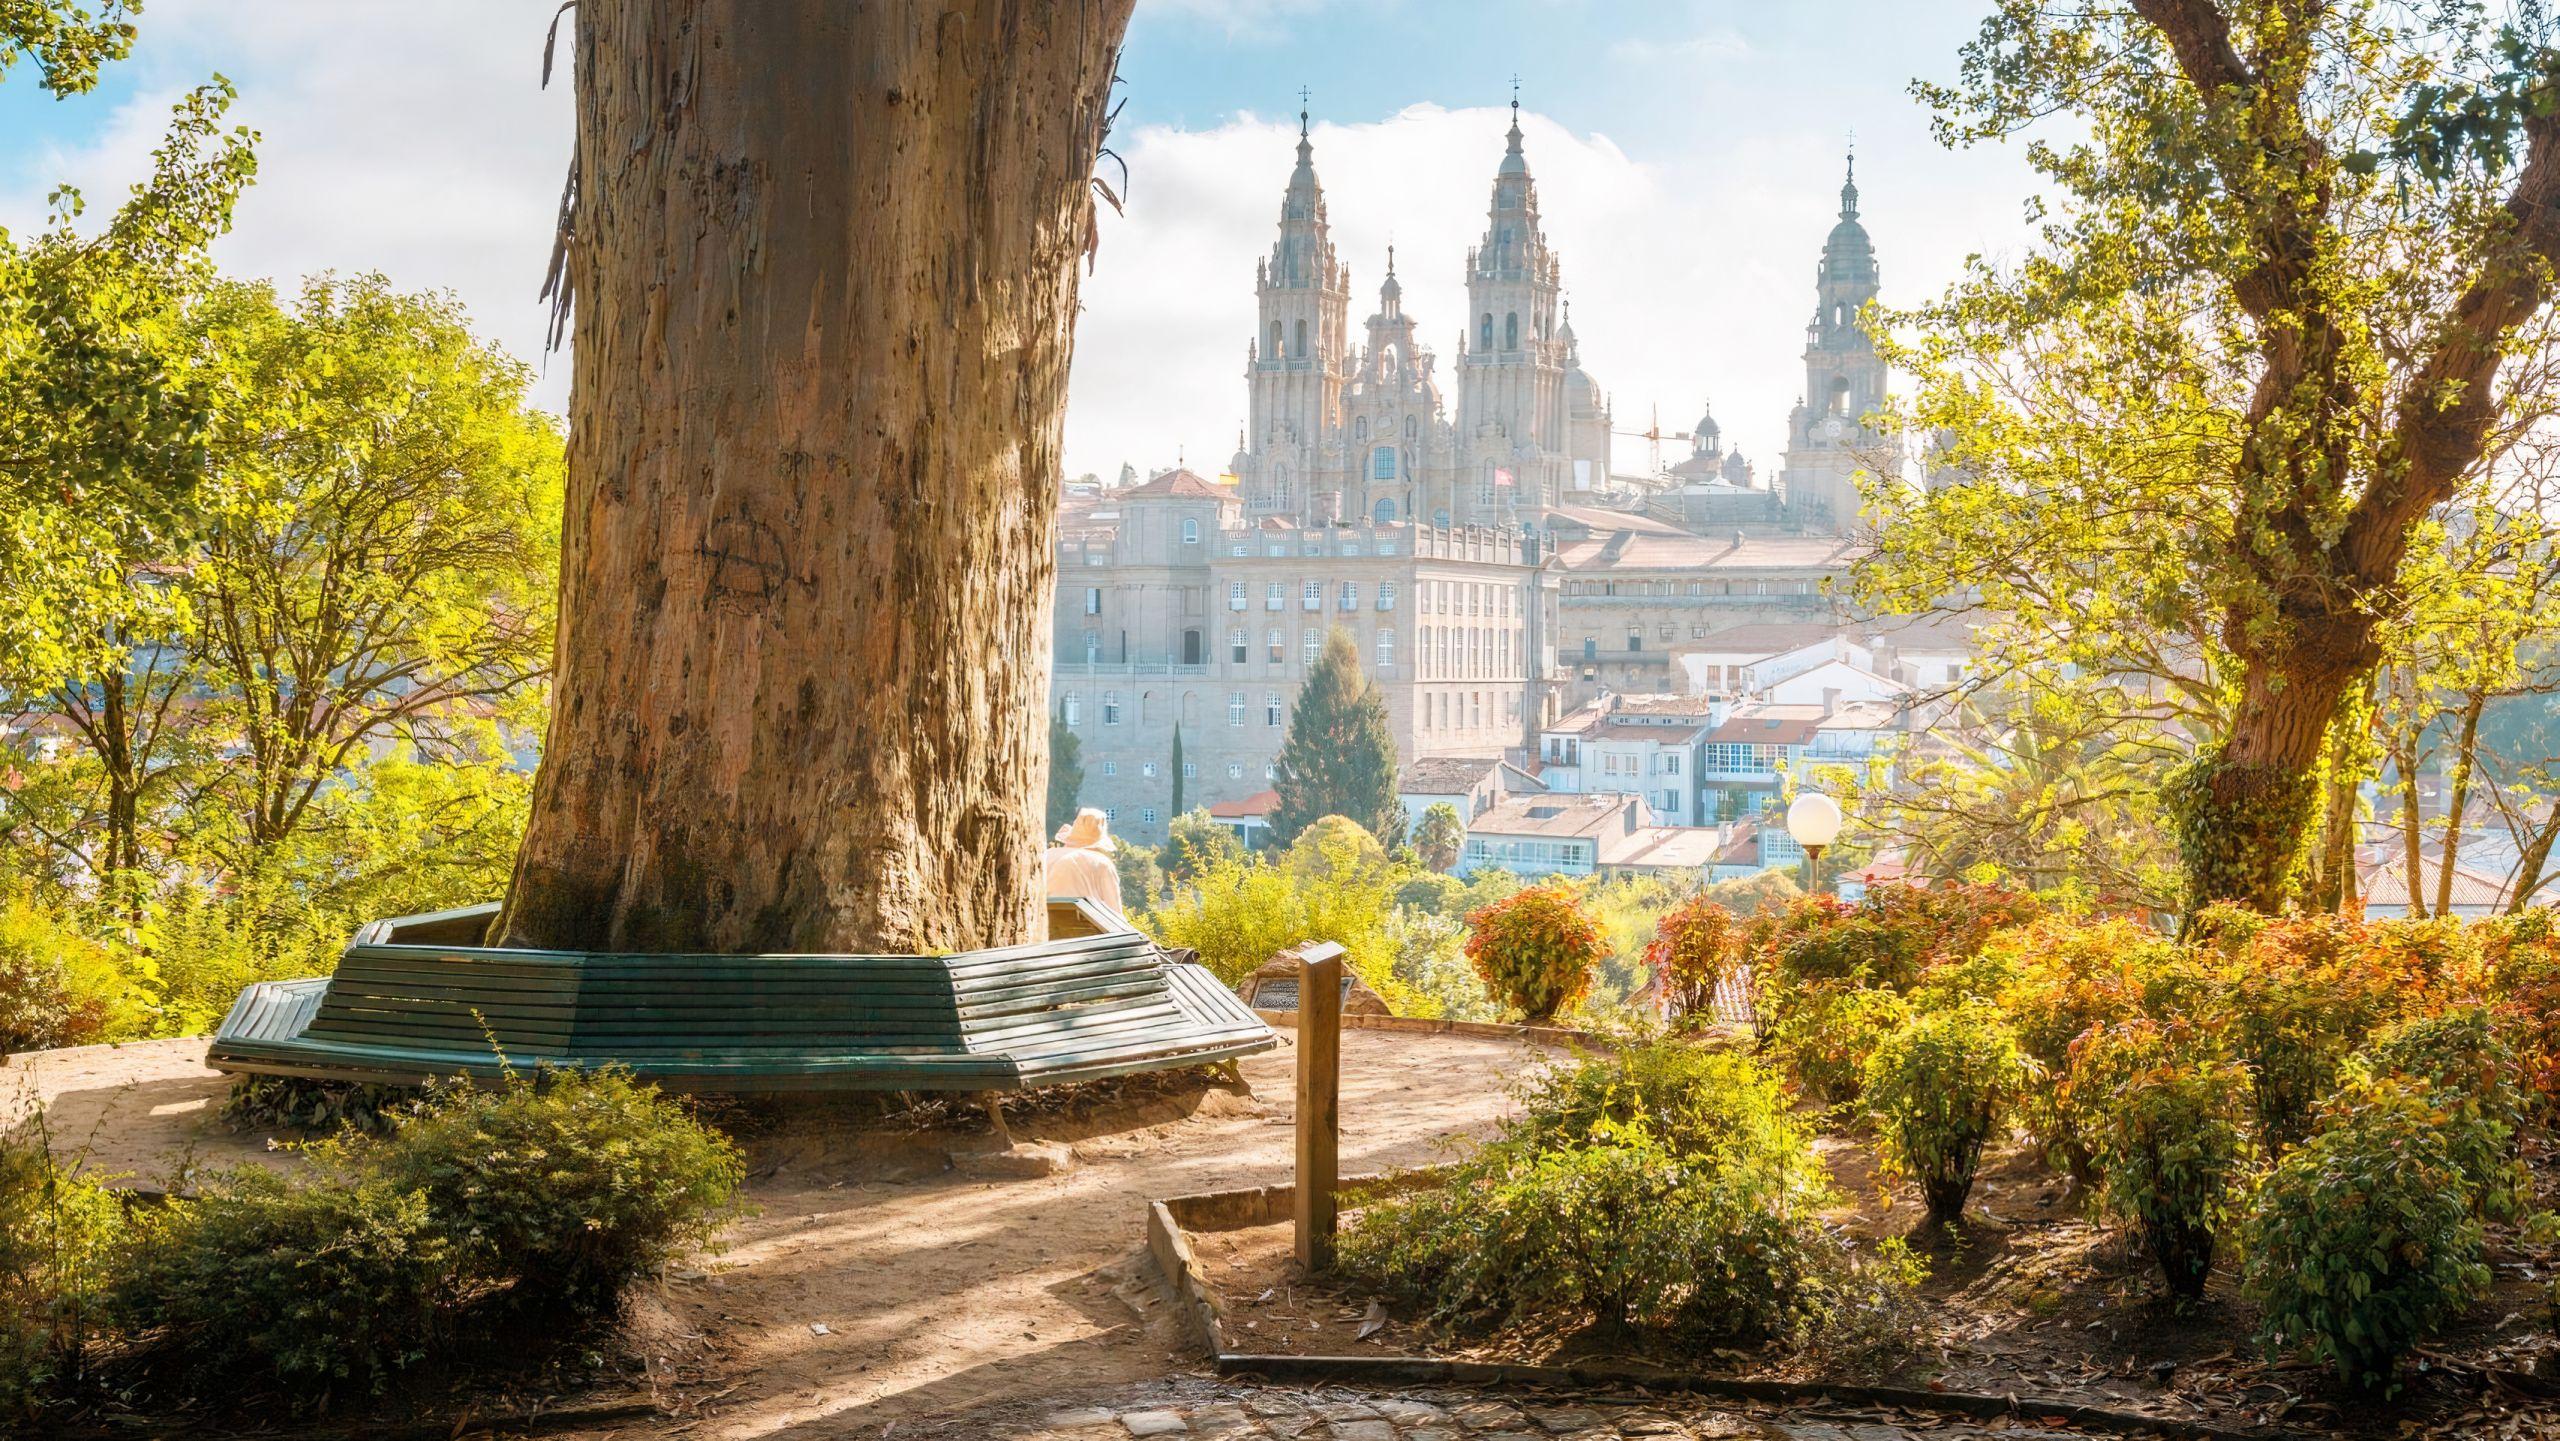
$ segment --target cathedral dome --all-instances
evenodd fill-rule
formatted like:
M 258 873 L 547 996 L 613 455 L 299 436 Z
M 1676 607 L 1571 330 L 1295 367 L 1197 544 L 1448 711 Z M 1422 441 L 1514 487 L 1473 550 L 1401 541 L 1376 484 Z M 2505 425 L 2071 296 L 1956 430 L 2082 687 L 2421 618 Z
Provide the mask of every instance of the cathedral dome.
M 1827 236 L 1822 256 L 1822 277 L 1825 281 L 1872 283 L 1877 275 L 1873 243 L 1858 218 L 1858 192 L 1854 180 L 1854 160 L 1852 156 L 1847 177 L 1841 190 L 1841 207 L 1838 220 Z

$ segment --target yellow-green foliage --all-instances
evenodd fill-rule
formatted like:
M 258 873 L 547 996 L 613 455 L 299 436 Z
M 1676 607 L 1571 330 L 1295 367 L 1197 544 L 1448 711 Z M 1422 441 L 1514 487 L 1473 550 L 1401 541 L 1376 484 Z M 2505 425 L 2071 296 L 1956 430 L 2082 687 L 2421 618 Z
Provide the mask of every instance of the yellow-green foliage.
M 2200 1295 L 2212 1265 L 2217 1238 L 2236 1209 L 2253 1155 L 2248 1127 L 2250 1094 L 2246 1074 L 2191 1033 L 2166 1031 L 2147 1020 L 2132 1020 L 2094 1032 L 2076 1042 L 2072 1086 L 2091 1114 L 2085 1136 L 2104 1179 L 2103 1199 L 2108 1211 L 2138 1226 L 2172 1293 L 2190 1299 Z
M 1799 987 L 1768 1033 L 1768 1047 L 1809 1096 L 1827 1105 L 1840 1106 L 1859 1099 L 1867 1060 L 1882 1039 L 1899 1029 L 1910 1017 L 1910 1004 L 1893 991 L 1856 987 L 1842 982 Z
M 1489 992 L 1535 1022 L 1546 1022 L 1580 999 L 1589 987 L 1594 967 L 1607 952 L 1600 933 L 1583 912 L 1573 888 L 1559 883 L 1532 887 L 1471 914 L 1465 951 Z
M 22 894 L 0 899 L 0 1054 L 134 1038 L 150 1032 L 154 1017 L 149 965 L 85 934 L 66 914 Z
M 1232 986 L 1281 950 L 1310 940 L 1342 943 L 1348 966 L 1400 1013 L 1427 1011 L 1396 973 L 1398 944 L 1388 925 L 1401 875 L 1374 838 L 1342 818 L 1327 817 L 1308 827 L 1296 844 L 1273 860 L 1250 856 L 1220 860 L 1139 919 L 1142 928 L 1165 944 L 1197 950 L 1203 964 Z

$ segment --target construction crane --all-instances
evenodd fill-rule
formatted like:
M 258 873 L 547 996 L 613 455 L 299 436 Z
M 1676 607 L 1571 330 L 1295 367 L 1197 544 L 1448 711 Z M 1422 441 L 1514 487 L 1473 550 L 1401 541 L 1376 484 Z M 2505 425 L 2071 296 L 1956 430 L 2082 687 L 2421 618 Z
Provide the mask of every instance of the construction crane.
M 1648 440 L 1650 452 L 1650 474 L 1657 482 L 1667 476 L 1661 457 L 1661 446 L 1664 440 L 1685 441 L 1694 438 L 1689 431 L 1664 431 L 1659 424 L 1659 403 L 1652 407 L 1649 428 L 1644 431 L 1613 430 L 1611 434 Z

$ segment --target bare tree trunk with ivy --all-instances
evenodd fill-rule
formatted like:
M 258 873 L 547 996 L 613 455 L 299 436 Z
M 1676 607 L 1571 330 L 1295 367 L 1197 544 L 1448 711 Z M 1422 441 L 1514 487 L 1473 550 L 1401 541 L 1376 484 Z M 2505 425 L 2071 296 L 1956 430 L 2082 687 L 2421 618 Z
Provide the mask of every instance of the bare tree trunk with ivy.
M 1055 489 L 1079 264 L 1093 231 L 1093 176 L 1131 0 L 991 0 L 853 5 L 834 0 L 582 0 L 576 12 L 577 148 L 563 258 L 575 305 L 575 360 L 556 700 L 538 791 L 500 933 L 507 944 L 639 950 L 935 951 L 1022 941 L 1036 916 Z

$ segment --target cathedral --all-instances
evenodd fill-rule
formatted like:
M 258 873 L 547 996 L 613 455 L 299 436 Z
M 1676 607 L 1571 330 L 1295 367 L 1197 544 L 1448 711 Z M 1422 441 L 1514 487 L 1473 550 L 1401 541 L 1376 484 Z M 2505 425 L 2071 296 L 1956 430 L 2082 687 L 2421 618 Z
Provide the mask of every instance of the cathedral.
M 1582 370 L 1563 296 L 1562 264 L 1544 236 L 1515 103 L 1507 150 L 1496 169 L 1483 237 L 1465 259 L 1472 333 L 1461 333 L 1454 366 L 1457 392 L 1454 418 L 1435 372 L 1438 358 L 1419 338 L 1417 319 L 1405 312 L 1392 254 L 1361 344 L 1351 338 L 1349 269 L 1334 249 L 1303 111 L 1296 165 L 1283 200 L 1278 238 L 1257 267 L 1258 328 L 1246 351 L 1249 422 L 1232 466 L 1248 514 L 1309 524 L 1418 521 L 1438 526 L 1524 524 L 1541 511 L 1607 484 L 1611 419 L 1598 385 Z
M 1558 256 L 1545 237 L 1515 102 L 1506 150 L 1494 174 L 1483 236 L 1464 261 L 1469 315 L 1457 338 L 1454 417 L 1416 318 L 1404 311 L 1393 247 L 1364 336 L 1355 344 L 1349 319 L 1350 271 L 1332 242 L 1305 112 L 1273 249 L 1256 264 L 1257 328 L 1245 351 L 1249 417 L 1230 467 L 1248 515 L 1308 525 L 1409 522 L 1539 528 L 1555 509 L 1635 485 L 1699 492 L 1668 517 L 1704 527 L 1841 535 L 1855 528 L 1860 506 L 1854 477 L 1892 450 L 1892 440 L 1867 423 L 1885 399 L 1886 368 L 1857 317 L 1881 286 L 1873 245 L 1859 218 L 1853 161 L 1818 267 L 1815 312 L 1806 330 L 1805 391 L 1791 415 L 1782 470 L 1774 487 L 1761 488 L 1738 451 L 1725 451 L 1711 414 L 1692 428 L 1692 454 L 1662 476 L 1614 477 L 1611 470 L 1612 417 L 1605 394 L 1581 364 Z

